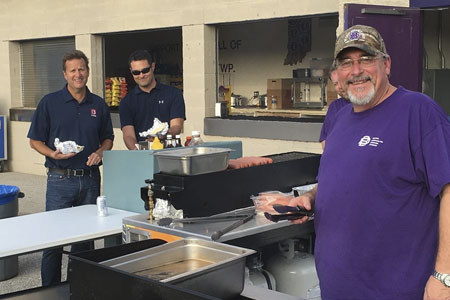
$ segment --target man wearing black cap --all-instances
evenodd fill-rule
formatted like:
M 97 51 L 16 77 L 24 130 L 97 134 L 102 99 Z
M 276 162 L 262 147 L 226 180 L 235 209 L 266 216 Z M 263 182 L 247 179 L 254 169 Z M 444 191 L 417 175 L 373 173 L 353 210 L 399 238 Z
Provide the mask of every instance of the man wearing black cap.
M 317 189 L 292 201 L 309 209 L 314 205 L 316 238 L 315 257 L 323 300 L 351 299 L 386 300 L 450 299 L 450 125 L 444 112 L 435 101 L 420 93 L 410 91 L 390 84 L 391 61 L 381 36 L 373 27 L 356 25 L 343 32 L 337 39 L 334 53 L 338 79 L 352 104 L 342 108 L 337 114 L 333 129 L 327 137 L 325 149 L 320 164 Z

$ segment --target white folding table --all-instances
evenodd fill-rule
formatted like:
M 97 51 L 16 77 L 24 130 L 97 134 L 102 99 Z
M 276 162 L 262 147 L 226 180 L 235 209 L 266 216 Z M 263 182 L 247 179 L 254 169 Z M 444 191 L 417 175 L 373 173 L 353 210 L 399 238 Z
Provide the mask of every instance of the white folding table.
M 0 258 L 16 255 L 20 255 L 41 250 L 109 236 L 117 234 L 122 232 L 122 218 L 136 215 L 136 213 L 112 208 L 108 208 L 108 216 L 104 217 L 97 216 L 97 209 L 96 205 L 84 205 L 75 207 L 8 218 L 0 219 Z

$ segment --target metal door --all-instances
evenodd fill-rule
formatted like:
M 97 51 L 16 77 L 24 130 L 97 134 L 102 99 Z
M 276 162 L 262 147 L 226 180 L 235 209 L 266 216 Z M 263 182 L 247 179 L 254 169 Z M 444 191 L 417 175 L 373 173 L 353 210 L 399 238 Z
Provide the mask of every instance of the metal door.
M 387 51 L 390 56 L 392 61 L 390 82 L 395 86 L 402 86 L 408 89 L 421 92 L 422 88 L 423 31 L 421 14 L 420 10 L 416 9 L 397 7 L 351 4 L 344 5 L 345 17 L 345 29 L 357 24 L 367 25 L 376 28 L 382 36 L 386 44 Z

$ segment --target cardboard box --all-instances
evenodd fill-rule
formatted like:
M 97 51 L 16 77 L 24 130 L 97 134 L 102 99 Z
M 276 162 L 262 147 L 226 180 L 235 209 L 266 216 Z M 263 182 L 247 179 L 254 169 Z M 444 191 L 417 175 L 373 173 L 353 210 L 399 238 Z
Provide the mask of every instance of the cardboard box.
M 292 108 L 291 91 L 292 79 L 267 79 L 267 109 L 287 109 Z M 274 97 L 275 101 L 271 101 Z
M 267 82 L 267 90 L 291 90 L 292 80 L 293 79 L 287 78 L 285 79 L 268 79 Z

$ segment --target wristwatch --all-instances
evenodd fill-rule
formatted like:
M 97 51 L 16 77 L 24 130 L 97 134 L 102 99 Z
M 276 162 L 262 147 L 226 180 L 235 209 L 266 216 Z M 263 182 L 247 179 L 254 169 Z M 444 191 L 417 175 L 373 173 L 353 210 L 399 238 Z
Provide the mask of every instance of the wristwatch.
M 440 273 L 435 270 L 434 269 L 433 276 L 433 277 L 437 279 L 443 283 L 446 287 L 450 287 L 450 274 L 446 274 Z

